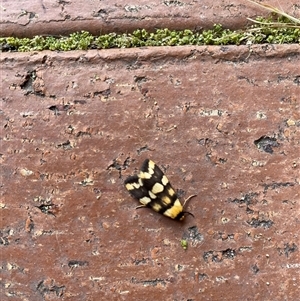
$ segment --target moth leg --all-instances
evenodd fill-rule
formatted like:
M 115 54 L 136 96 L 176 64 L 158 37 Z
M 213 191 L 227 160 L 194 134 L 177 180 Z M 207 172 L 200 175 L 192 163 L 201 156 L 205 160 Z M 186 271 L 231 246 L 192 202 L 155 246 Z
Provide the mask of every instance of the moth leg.
M 141 205 L 139 206 L 138 206 L 134 209 L 138 209 L 148 207 L 145 205 Z
M 185 206 L 186 202 L 190 200 L 192 198 L 198 196 L 196 194 L 194 195 L 192 195 L 187 198 L 184 202 L 183 207 Z

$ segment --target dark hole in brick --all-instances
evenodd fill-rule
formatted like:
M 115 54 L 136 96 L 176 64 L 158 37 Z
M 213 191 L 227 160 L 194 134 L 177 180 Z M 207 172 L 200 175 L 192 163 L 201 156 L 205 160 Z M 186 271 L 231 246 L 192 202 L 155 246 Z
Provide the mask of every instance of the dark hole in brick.
M 141 147 L 138 149 L 137 150 L 138 155 L 139 155 L 143 152 L 148 151 L 148 146 L 146 145 L 142 147 Z
M 29 12 L 29 19 L 31 19 L 35 18 L 36 14 L 33 12 Z
M 58 148 L 64 148 L 62 149 L 66 150 L 74 148 L 72 147 L 70 141 L 68 140 L 65 142 L 57 145 Z
M 147 80 L 148 79 L 144 76 L 135 76 L 134 79 L 135 82 L 138 83 L 146 82 Z
M 76 135 L 76 137 L 85 137 L 83 136 L 87 137 L 91 137 L 92 136 L 91 133 L 87 132 L 79 131 Z
M 261 149 L 266 152 L 272 154 L 273 152 L 273 147 L 278 147 L 279 145 L 276 138 L 274 138 L 266 136 L 263 136 L 258 139 L 254 141 L 254 144 L 258 147 L 256 148 Z
M 0 245 L 6 246 L 9 245 L 9 241 L 7 237 L 3 236 L 1 236 L 0 239 Z
M 87 101 L 85 100 L 74 100 L 74 104 L 82 104 L 82 105 L 87 103 Z
M 227 159 L 225 158 L 219 158 L 218 161 L 223 164 L 227 162 Z
M 191 226 L 193 227 L 189 227 L 184 233 L 182 237 L 183 240 L 189 240 L 196 243 L 196 242 L 200 242 L 204 240 L 203 236 L 198 230 L 197 226 Z
M 269 184 L 265 184 L 261 185 L 263 186 L 265 191 L 267 191 L 270 187 L 273 190 L 277 188 L 284 187 L 294 186 L 296 184 L 292 182 L 278 182 L 280 183 L 275 182 L 273 183 Z
M 42 213 L 55 216 L 54 212 L 55 210 L 56 205 L 52 204 L 43 204 L 39 206 L 36 206 L 37 208 L 41 210 Z
M 206 251 L 208 252 L 204 252 L 203 257 L 203 259 L 207 262 L 210 257 L 212 256 L 213 252 L 214 251 Z
M 44 298 L 48 295 L 47 300 L 49 296 L 50 295 L 54 293 L 57 297 L 62 297 L 65 289 L 65 286 L 61 286 L 53 285 L 47 286 L 49 285 L 44 284 L 44 281 L 41 281 L 37 286 L 37 290 L 43 297 Z
M 179 198 L 181 198 L 185 195 L 185 191 L 182 189 L 176 189 L 176 193 Z
M 214 146 L 217 144 L 214 141 L 209 138 L 199 138 L 201 139 L 196 139 L 196 140 L 199 145 L 206 146 Z
M 296 76 L 294 80 L 292 81 L 299 86 L 300 84 L 300 76 Z
M 246 212 L 248 214 L 253 214 L 254 212 L 254 210 L 250 209 L 247 205 Z
M 230 200 L 230 202 L 240 204 L 245 204 L 247 205 L 254 204 L 253 200 L 258 196 L 258 193 L 249 193 L 247 194 L 241 198 L 240 199 L 236 198 L 232 200 Z
M 92 15 L 95 17 L 99 17 L 103 18 L 107 16 L 106 15 L 109 13 L 104 9 L 101 9 L 99 10 L 95 13 Z
M 68 266 L 71 268 L 81 267 L 84 266 L 88 266 L 88 262 L 86 261 L 71 260 L 68 262 Z
M 106 169 L 108 170 L 113 169 L 115 169 L 119 171 L 120 176 L 121 178 L 121 171 L 126 169 L 130 164 L 133 160 L 129 157 L 128 157 L 123 161 L 125 162 L 121 163 L 116 159 L 113 159 L 113 163 L 109 165 Z
M 253 227 L 256 228 L 260 227 L 265 228 L 270 228 L 273 224 L 274 222 L 270 220 L 261 220 L 253 218 L 249 221 L 247 221 L 248 224 Z
M 290 253 L 296 252 L 298 249 L 297 245 L 294 243 L 290 245 L 289 243 L 288 243 L 284 245 L 284 252 L 286 256 L 287 257 L 288 257 Z
M 22 84 L 20 85 L 21 89 L 26 90 L 25 95 L 27 95 L 31 93 L 33 93 L 34 90 L 32 86 L 34 79 L 35 81 L 36 76 L 36 72 L 35 70 L 33 71 L 28 71 Z
M 106 89 L 102 91 L 96 91 L 94 92 L 94 96 L 96 96 L 101 95 L 105 97 L 108 97 L 111 93 L 110 89 Z
M 234 259 L 236 256 L 236 250 L 228 248 L 229 249 L 218 251 L 210 251 L 204 252 L 203 257 L 203 258 L 207 263 L 210 259 L 210 261 L 215 262 L 221 262 L 225 259 Z
M 253 264 L 255 265 L 251 266 L 251 269 L 255 275 L 256 274 L 259 272 L 259 268 L 258 268 L 257 264 Z
M 166 286 L 166 282 L 164 280 L 160 279 L 156 279 L 154 280 L 149 280 L 141 281 L 142 284 L 146 286 L 158 286 L 156 285 L 160 284 L 164 286 Z
M 116 161 L 118 160 L 114 159 L 113 158 L 113 163 L 108 166 L 107 169 L 115 169 L 120 171 L 121 170 L 125 169 L 123 165 Z
M 202 273 L 198 275 L 198 280 L 201 281 L 202 281 L 208 278 L 208 275 L 204 273 Z
M 236 251 L 233 249 L 227 249 L 223 251 L 222 252 L 223 257 L 227 258 L 232 259 L 236 256 Z
M 100 188 L 94 187 L 96 188 L 93 188 L 94 193 L 97 194 L 101 194 L 102 192 Z
M 119 172 L 119 178 L 123 177 L 122 176 L 121 172 L 126 169 L 126 168 L 130 166 L 130 163 L 134 161 L 134 160 L 129 157 L 127 157 L 122 164 L 121 162 L 120 164 L 119 160 L 115 159 L 113 159 L 113 163 L 109 165 L 106 169 L 108 170 L 115 169 Z
M 131 278 L 131 283 L 138 284 L 143 284 L 145 286 L 158 286 L 156 285 L 160 284 L 164 286 L 166 286 L 166 281 L 162 279 L 159 278 L 151 280 L 138 280 L 134 277 Z
M 24 112 L 22 115 L 23 118 L 25 118 L 33 116 L 33 113 L 31 112 Z
M 50 106 L 48 109 L 52 111 L 57 115 L 58 115 L 57 113 L 61 111 L 66 111 L 71 107 L 68 105 L 52 105 L 54 106 Z
M 135 265 L 140 265 L 145 264 L 150 260 L 147 258 L 144 258 L 140 259 L 135 259 L 134 262 Z

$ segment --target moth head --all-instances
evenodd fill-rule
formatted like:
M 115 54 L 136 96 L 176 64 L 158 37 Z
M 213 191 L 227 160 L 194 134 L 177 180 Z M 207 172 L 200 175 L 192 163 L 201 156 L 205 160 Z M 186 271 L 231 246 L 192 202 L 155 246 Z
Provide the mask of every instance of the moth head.
M 189 212 L 185 211 L 182 211 L 181 213 L 180 211 L 179 218 L 176 219 L 179 219 L 181 221 L 183 220 L 185 216 L 184 214 L 188 214 L 194 217 L 195 218 L 193 214 Z M 183 206 L 184 208 L 187 202 L 188 201 L 192 198 L 198 196 L 196 195 L 192 195 L 188 197 L 184 202 Z

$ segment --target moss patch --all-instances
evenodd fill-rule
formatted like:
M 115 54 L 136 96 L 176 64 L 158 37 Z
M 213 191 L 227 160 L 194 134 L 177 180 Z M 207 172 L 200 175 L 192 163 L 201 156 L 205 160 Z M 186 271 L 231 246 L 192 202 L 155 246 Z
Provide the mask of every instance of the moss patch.
M 183 30 L 158 29 L 154 32 L 149 32 L 144 29 L 138 29 L 131 33 L 127 33 L 121 34 L 111 33 L 98 36 L 92 36 L 89 32 L 84 31 L 73 33 L 66 37 L 40 36 L 36 36 L 32 38 L 24 38 L 8 37 L 0 38 L 0 43 L 1 51 L 19 51 L 19 52 L 48 50 L 57 51 L 83 50 L 94 49 L 123 48 L 151 46 L 167 46 L 190 45 L 230 45 L 253 44 L 270 43 L 274 44 L 295 43 L 300 43 L 300 26 L 296 23 L 292 23 L 290 18 L 281 15 L 274 22 L 274 17 L 267 18 L 258 17 L 252 26 L 243 30 L 234 30 L 224 29 L 219 23 L 211 29 L 198 32 L 187 29 Z

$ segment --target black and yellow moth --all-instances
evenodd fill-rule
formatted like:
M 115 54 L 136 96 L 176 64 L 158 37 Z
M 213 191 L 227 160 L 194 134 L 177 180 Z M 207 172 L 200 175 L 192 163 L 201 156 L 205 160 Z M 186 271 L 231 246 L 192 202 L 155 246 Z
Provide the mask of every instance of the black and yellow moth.
M 131 176 L 126 179 L 124 183 L 126 188 L 134 198 L 138 199 L 142 205 L 138 207 L 150 207 L 155 211 L 176 220 L 184 220 L 184 213 L 194 215 L 190 213 L 182 210 L 186 202 L 196 195 L 193 195 L 186 199 L 183 205 L 180 202 L 176 193 L 172 187 L 168 179 L 157 165 L 152 160 L 146 159 L 143 164 L 140 171 L 137 175 Z

